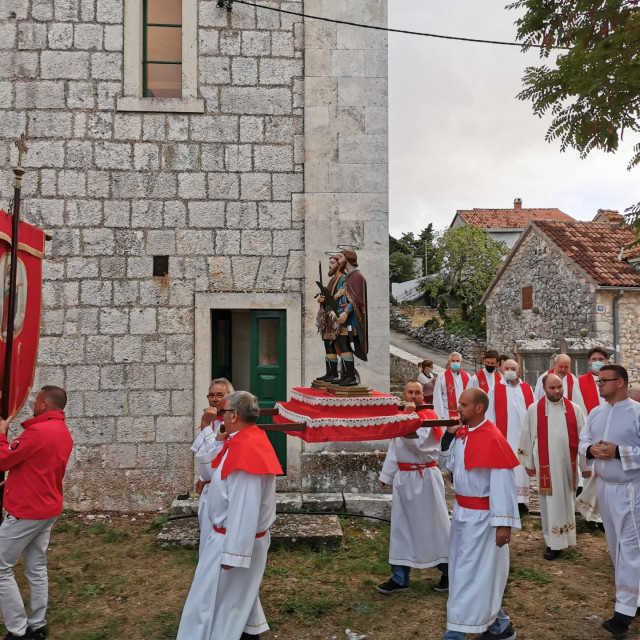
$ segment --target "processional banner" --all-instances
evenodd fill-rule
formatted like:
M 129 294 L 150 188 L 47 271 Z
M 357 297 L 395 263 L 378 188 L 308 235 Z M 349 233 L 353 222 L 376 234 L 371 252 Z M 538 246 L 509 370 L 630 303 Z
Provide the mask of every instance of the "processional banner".
M 9 408 L 9 416 L 13 417 L 20 411 L 30 392 L 33 382 L 38 349 L 41 315 L 42 281 L 42 263 L 45 247 L 45 232 L 24 222 L 20 222 L 19 228 L 15 315 L 14 322 L 13 354 L 11 366 L 11 386 Z M 7 329 L 13 217 L 5 212 L 0 210 L 0 283 L 2 303 L 0 307 L 0 379 L 5 380 L 5 358 L 7 346 Z

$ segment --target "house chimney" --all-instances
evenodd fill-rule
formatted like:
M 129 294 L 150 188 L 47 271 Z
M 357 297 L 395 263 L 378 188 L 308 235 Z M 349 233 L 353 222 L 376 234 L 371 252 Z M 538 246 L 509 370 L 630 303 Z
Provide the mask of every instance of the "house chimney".
M 514 210 L 521 210 L 522 208 L 522 199 L 520 198 L 515 198 L 514 201 Z

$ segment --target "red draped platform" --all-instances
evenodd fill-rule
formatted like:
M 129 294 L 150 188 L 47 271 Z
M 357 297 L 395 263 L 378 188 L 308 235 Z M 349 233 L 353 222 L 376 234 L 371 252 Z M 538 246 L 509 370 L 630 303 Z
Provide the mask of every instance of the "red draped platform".
M 373 391 L 371 396 L 339 397 L 328 394 L 324 391 L 311 388 L 292 388 L 290 401 L 276 403 L 278 412 L 273 421 L 280 424 L 295 423 L 305 423 L 308 427 L 302 432 L 286 432 L 301 438 L 306 442 L 355 441 L 381 440 L 404 436 L 415 432 L 422 424 L 422 419 L 414 412 L 398 412 L 399 399 L 391 395 Z

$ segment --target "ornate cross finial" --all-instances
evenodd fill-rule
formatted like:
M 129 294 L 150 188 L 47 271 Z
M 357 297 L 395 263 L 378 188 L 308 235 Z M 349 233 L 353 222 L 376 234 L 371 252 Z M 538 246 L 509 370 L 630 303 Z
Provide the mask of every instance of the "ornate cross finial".
M 28 151 L 28 148 L 26 144 L 25 134 L 23 132 L 20 138 L 14 143 L 18 149 L 18 166 L 21 167 L 22 163 L 23 155 L 26 155 Z

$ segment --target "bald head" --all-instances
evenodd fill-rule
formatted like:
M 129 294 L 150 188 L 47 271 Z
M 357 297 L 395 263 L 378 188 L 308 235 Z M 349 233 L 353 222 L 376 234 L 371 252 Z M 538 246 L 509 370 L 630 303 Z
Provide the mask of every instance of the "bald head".
M 477 426 L 485 420 L 485 414 L 489 405 L 489 399 L 486 393 L 479 388 L 472 388 L 464 390 L 459 398 L 458 405 L 459 416 L 462 423 L 472 428 Z
M 563 381 L 561 376 L 550 373 L 543 377 L 543 388 L 548 399 L 553 402 L 558 402 L 563 397 L 564 389 Z
M 554 361 L 554 373 L 559 376 L 566 377 L 570 372 L 571 363 L 571 359 L 568 355 L 564 354 L 558 354 Z

